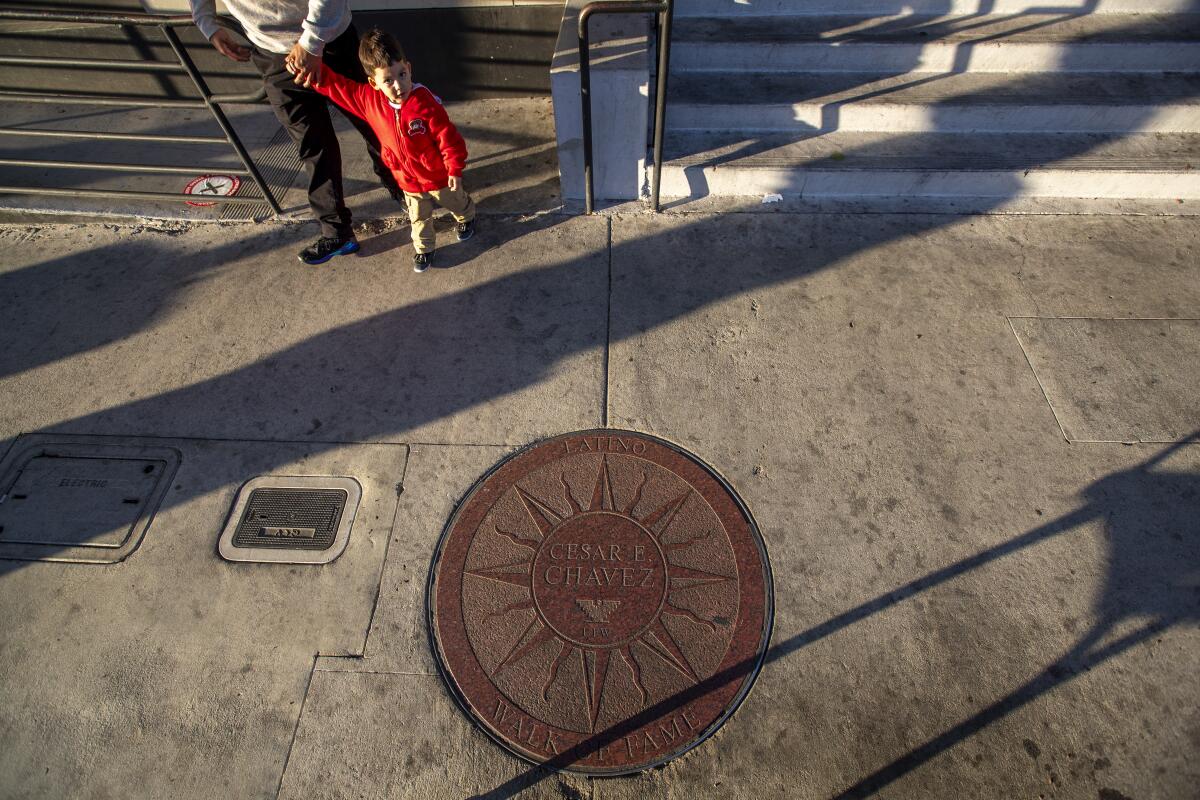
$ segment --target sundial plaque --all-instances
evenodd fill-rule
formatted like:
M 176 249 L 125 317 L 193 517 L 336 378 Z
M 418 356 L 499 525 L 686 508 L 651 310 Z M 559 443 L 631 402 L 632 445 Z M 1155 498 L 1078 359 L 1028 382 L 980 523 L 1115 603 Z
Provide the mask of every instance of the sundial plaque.
M 607 429 L 566 434 L 532 445 L 501 462 L 475 485 L 452 516 L 438 546 L 428 594 L 431 631 L 440 668 L 459 703 L 492 738 L 522 758 L 550 767 L 589 774 L 625 774 L 656 766 L 677 757 L 708 737 L 731 715 L 753 684 L 769 642 L 773 611 L 770 572 L 763 541 L 748 510 L 726 482 L 699 459 L 676 446 L 647 434 Z

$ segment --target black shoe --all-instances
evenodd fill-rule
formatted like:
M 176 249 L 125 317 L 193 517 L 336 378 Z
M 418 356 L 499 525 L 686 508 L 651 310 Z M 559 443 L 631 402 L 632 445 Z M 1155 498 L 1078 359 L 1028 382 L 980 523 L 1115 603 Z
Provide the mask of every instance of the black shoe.
M 458 242 L 465 241 L 473 235 L 475 228 L 475 220 L 473 219 L 469 221 L 457 224 L 456 229 Z
M 326 262 L 335 256 L 351 254 L 360 250 L 359 244 L 353 236 L 342 238 L 322 236 L 313 244 L 301 251 L 298 255 L 299 261 L 311 265 L 318 265 Z
M 415 273 L 422 273 L 428 269 L 431 265 L 433 260 L 433 252 L 427 253 L 416 253 L 413 257 L 413 269 Z

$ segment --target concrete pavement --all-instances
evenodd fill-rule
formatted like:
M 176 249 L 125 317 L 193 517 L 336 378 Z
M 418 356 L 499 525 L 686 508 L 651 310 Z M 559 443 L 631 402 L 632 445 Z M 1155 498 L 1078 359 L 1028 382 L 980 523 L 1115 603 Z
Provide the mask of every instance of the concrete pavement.
M 484 216 L 473 241 L 444 246 L 437 269 L 413 275 L 406 228 L 385 220 L 363 230 L 363 255 L 305 269 L 293 255 L 316 231 L 302 224 L 6 225 L 0 280 L 0 440 L 6 449 L 31 433 L 175 447 L 180 469 L 140 548 L 119 565 L 0 562 L 0 732 L 2 797 L 925 797 L 1188 798 L 1199 784 L 1200 716 L 1194 685 L 1200 646 L 1200 460 L 1197 382 L 1200 229 L 1194 217 L 637 213 L 585 218 L 552 213 Z M 542 773 L 512 758 L 473 728 L 442 687 L 425 637 L 425 582 L 434 545 L 457 500 L 502 456 L 545 435 L 603 425 L 647 431 L 687 447 L 721 471 L 745 499 L 766 537 L 775 578 L 776 626 L 768 661 L 749 699 L 717 735 L 682 759 L 641 777 L 603 780 Z M 325 567 L 228 564 L 215 547 L 237 487 L 259 474 L 352 474 L 364 482 L 365 507 L 344 557 Z

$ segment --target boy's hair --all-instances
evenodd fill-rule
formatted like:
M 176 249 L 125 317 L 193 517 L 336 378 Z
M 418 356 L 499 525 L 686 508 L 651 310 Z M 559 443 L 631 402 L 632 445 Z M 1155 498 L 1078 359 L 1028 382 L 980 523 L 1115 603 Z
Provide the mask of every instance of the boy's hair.
M 396 39 L 390 34 L 378 28 L 372 28 L 361 39 L 358 52 L 359 59 L 368 76 L 372 75 L 375 69 L 389 67 L 392 63 L 406 61 L 402 48 Z

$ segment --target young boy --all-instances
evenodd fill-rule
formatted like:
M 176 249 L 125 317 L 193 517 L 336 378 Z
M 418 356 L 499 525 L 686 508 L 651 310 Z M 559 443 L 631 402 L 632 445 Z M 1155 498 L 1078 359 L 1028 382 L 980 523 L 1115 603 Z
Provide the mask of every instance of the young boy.
M 468 240 L 474 231 L 475 205 L 463 187 L 462 174 L 467 157 L 466 144 L 438 99 L 425 87 L 412 81 L 411 68 L 395 38 L 379 29 L 373 29 L 360 39 L 359 58 L 367 75 L 367 84 L 358 83 L 329 70 L 323 70 L 314 88 L 349 112 L 367 121 L 380 141 L 382 160 L 392 171 L 403 193 L 412 229 L 414 272 L 424 272 L 432 263 L 435 241 L 432 217 L 435 202 L 450 211 L 457 224 L 456 229 L 458 241 Z

